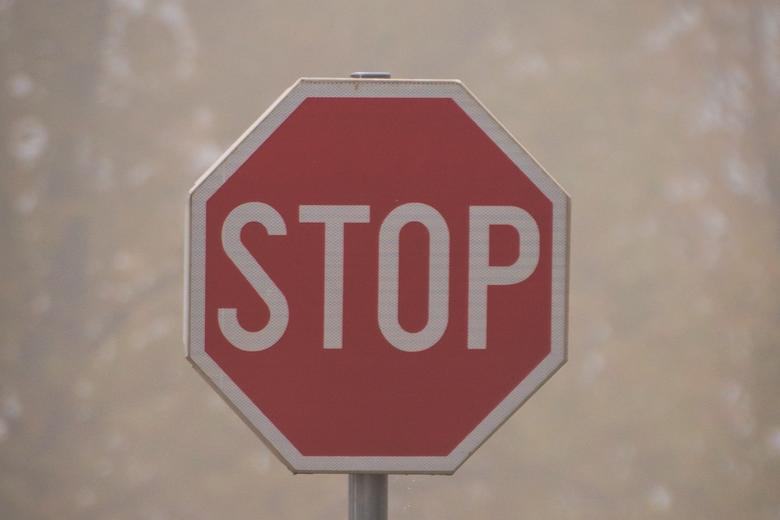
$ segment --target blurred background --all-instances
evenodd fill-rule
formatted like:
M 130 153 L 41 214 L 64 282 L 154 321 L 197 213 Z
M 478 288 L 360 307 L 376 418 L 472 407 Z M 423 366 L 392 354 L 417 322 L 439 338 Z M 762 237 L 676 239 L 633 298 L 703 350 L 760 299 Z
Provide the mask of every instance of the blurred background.
M 396 77 L 461 78 L 571 194 L 573 201 L 570 361 L 452 477 L 390 477 L 390 516 L 394 519 L 548 518 L 552 519 L 701 518 L 780 519 L 780 4 L 777 0 L 472 2 L 380 1 L 279 2 L 146 0 L 0 1 L 0 519 L 83 519 L 346 518 L 346 476 L 292 476 L 189 365 L 181 342 L 183 228 L 185 196 L 197 177 L 299 76 L 345 76 L 356 70 L 388 70 Z

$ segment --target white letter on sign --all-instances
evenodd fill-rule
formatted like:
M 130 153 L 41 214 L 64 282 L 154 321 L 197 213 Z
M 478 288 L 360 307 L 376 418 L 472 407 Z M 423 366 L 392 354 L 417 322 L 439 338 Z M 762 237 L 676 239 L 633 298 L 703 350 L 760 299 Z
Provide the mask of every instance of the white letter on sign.
M 344 224 L 349 223 L 368 223 L 370 219 L 370 206 L 358 205 L 301 205 L 299 209 L 299 220 L 303 223 L 325 223 L 324 266 L 324 328 L 323 347 L 327 349 L 342 349 L 343 309 L 344 246 Z
M 539 260 L 539 229 L 537 223 L 527 211 L 513 206 L 470 206 L 469 259 L 468 328 L 467 349 L 485 349 L 487 338 L 487 294 L 489 285 L 509 285 L 521 282 L 530 276 L 536 268 Z M 489 240 L 490 225 L 510 225 L 519 233 L 520 245 L 520 254 L 515 262 L 508 266 L 489 266 L 490 245 Z
M 430 206 L 420 203 L 408 203 L 397 207 L 385 218 L 380 229 L 379 242 L 378 317 L 380 329 L 387 340 L 395 347 L 402 351 L 415 352 L 424 350 L 435 344 L 443 334 L 448 324 L 449 290 L 449 231 L 446 223 L 440 213 Z M 425 226 L 429 234 L 429 275 L 428 298 L 428 321 L 425 327 L 417 332 L 408 332 L 401 327 L 398 317 L 399 279 L 399 233 L 407 223 L 418 222 Z
M 286 298 L 241 241 L 241 231 L 246 224 L 254 222 L 264 226 L 269 235 L 286 235 L 286 227 L 281 215 L 269 205 L 258 202 L 243 203 L 231 211 L 222 227 L 222 243 L 226 254 L 268 306 L 270 315 L 269 320 L 265 327 L 258 331 L 246 331 L 237 320 L 237 308 L 219 308 L 218 313 L 218 321 L 221 332 L 232 345 L 244 351 L 261 351 L 273 346 L 285 332 L 289 318 L 289 311 Z

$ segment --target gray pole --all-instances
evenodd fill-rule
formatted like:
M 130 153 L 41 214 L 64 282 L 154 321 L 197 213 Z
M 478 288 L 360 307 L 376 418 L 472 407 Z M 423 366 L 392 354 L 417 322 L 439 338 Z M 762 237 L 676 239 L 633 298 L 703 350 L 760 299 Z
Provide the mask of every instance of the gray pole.
M 386 79 L 391 78 L 391 74 L 386 72 L 355 72 L 350 74 L 350 78 L 361 79 Z
M 387 520 L 388 488 L 388 474 L 352 473 L 348 475 L 348 486 L 349 520 Z M 390 73 L 380 72 L 355 72 L 350 75 L 351 78 L 362 79 L 382 79 L 391 77 Z
M 349 508 L 349 520 L 387 520 L 388 488 L 388 476 L 384 474 L 353 473 L 348 475 L 349 481 L 349 490 L 348 494 Z

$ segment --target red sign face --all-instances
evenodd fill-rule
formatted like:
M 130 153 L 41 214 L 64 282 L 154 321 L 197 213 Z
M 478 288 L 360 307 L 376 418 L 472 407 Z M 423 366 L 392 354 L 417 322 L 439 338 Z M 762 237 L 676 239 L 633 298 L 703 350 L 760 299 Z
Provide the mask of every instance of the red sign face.
M 383 80 L 299 80 L 198 183 L 191 193 L 188 357 L 294 472 L 358 472 L 451 473 L 565 361 L 568 197 L 460 83 Z

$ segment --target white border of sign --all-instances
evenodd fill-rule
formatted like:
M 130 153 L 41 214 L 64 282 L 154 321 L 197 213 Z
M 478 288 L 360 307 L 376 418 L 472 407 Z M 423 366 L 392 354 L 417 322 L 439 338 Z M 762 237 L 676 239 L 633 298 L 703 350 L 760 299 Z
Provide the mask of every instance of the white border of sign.
M 349 473 L 452 474 L 484 442 L 566 361 L 568 325 L 568 279 L 570 200 L 568 195 L 459 80 L 331 79 L 302 78 L 290 87 L 215 163 L 191 188 L 187 218 L 187 243 L 185 252 L 185 317 L 184 340 L 187 347 L 187 357 L 205 378 L 294 473 Z M 206 353 L 204 341 L 205 317 L 205 250 L 206 202 L 307 97 L 452 98 L 553 203 L 551 353 L 447 456 L 418 457 L 400 456 L 304 456 Z

